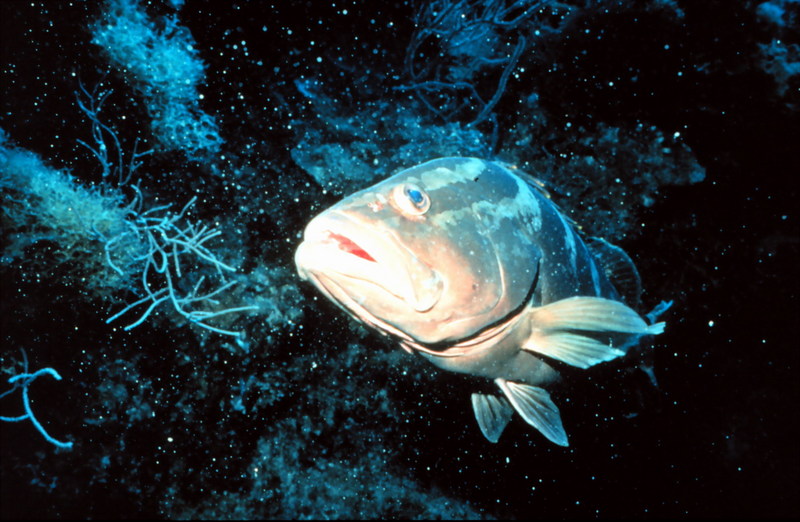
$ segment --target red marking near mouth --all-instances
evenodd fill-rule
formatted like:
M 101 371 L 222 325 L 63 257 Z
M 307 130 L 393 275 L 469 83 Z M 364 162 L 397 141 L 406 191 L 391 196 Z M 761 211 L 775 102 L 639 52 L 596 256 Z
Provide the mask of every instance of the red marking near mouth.
M 376 262 L 377 261 L 358 245 L 347 237 L 328 231 L 328 238 L 332 240 L 336 241 L 339 249 L 357 256 L 372 262 Z

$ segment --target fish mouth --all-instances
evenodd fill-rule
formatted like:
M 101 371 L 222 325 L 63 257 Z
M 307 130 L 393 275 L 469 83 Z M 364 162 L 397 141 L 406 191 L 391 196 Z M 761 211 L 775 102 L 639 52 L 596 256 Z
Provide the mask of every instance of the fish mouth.
M 304 233 L 304 239 L 294 257 L 300 276 L 313 282 L 331 298 L 342 305 L 353 302 L 361 309 L 381 308 L 381 300 L 392 299 L 401 300 L 417 312 L 423 313 L 431 309 L 439 300 L 443 291 L 443 282 L 440 275 L 411 252 L 390 231 L 378 227 L 372 222 L 362 222 L 359 218 L 340 211 L 322 213 L 309 223 Z M 338 289 L 333 292 L 332 281 Z
M 329 230 L 327 231 L 327 237 L 322 241 L 329 243 L 333 243 L 338 249 L 350 254 L 354 255 L 371 262 L 377 262 L 370 254 L 348 237 L 336 233 Z

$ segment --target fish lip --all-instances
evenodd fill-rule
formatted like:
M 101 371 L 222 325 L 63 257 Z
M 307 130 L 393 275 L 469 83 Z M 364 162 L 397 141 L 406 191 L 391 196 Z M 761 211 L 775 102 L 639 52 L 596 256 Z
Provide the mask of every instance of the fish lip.
M 323 274 L 329 279 L 334 272 L 339 277 L 353 279 L 376 287 L 411 306 L 418 312 L 426 312 L 434 306 L 441 296 L 441 287 L 437 291 L 425 293 L 422 298 L 418 296 L 410 270 L 412 265 L 421 266 L 422 262 L 400 242 L 391 230 L 377 228 L 370 222 L 365 222 L 352 214 L 339 210 L 333 210 L 315 217 L 304 230 L 304 244 L 321 246 L 326 244 L 331 245 L 326 254 L 326 259 L 334 262 L 327 266 L 304 267 L 300 272 L 315 272 Z M 331 236 L 338 236 L 351 243 L 364 252 L 371 260 L 341 247 L 341 242 Z M 426 263 L 424 267 L 431 275 L 425 282 L 441 286 L 441 276 Z
M 336 248 L 331 248 L 331 255 L 335 254 L 345 256 L 350 263 L 374 263 L 381 264 L 383 256 L 377 254 L 379 247 L 368 237 L 363 233 L 357 233 L 367 227 L 361 226 L 358 222 L 342 212 L 332 211 L 316 217 L 309 223 L 304 232 L 304 243 L 313 244 L 329 244 L 336 243 Z M 341 241 L 333 236 L 341 237 L 352 243 L 367 254 L 373 261 L 367 259 L 341 247 Z M 357 271 L 333 269 L 333 271 L 343 276 L 358 279 L 362 279 Z
M 378 317 L 361 304 L 335 279 L 321 272 L 310 274 L 317 287 L 335 303 L 342 308 L 347 310 L 362 322 L 388 334 L 391 334 L 399 338 L 409 342 L 413 341 L 412 337 L 388 322 Z
M 337 242 L 339 250 L 369 262 L 381 263 L 375 255 L 376 245 L 368 238 L 362 238 L 363 234 L 357 234 L 360 230 L 366 228 L 346 214 L 336 211 L 321 215 L 311 221 L 304 232 L 304 241 L 324 243 Z M 352 243 L 367 254 L 373 260 L 371 261 L 359 255 L 341 248 L 341 240 L 336 237 L 344 238 L 344 240 Z M 319 219 L 323 215 L 325 219 Z M 354 240 L 354 235 L 358 241 Z M 341 274 L 349 276 L 351 274 Z

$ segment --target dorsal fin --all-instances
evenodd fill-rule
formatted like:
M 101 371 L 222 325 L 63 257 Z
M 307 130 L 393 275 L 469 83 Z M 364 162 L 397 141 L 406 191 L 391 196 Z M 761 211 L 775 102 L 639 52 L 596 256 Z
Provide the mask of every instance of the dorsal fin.
M 623 250 L 601 238 L 592 237 L 587 238 L 586 242 L 598 263 L 625 303 L 634 310 L 639 308 L 642 289 L 641 280 L 633 261 Z

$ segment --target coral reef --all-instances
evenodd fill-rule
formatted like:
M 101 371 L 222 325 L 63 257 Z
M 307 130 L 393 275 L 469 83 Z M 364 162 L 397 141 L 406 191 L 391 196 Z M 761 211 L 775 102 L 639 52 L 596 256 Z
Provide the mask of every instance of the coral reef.
M 195 42 L 189 30 L 179 24 L 178 16 L 174 14 L 155 20 L 149 17 L 141 4 L 135 0 L 109 0 L 91 28 L 93 43 L 100 47 L 112 65 L 121 70 L 144 99 L 150 113 L 153 136 L 167 150 L 183 151 L 190 157 L 201 157 L 218 152 L 222 141 L 216 120 L 201 109 L 199 101 L 202 97 L 198 90 L 203 81 L 206 67 L 195 48 Z
M 490 155 L 491 147 L 486 136 L 482 133 L 457 122 L 437 123 L 426 120 L 414 106 L 395 105 L 382 101 L 369 102 L 358 108 L 340 107 L 329 97 L 318 91 L 314 96 L 311 107 L 319 109 L 315 115 L 295 125 L 297 145 L 291 150 L 292 159 L 325 190 L 340 196 L 365 187 L 403 168 L 426 160 L 444 156 L 469 156 L 486 157 Z
M 3 200 L 2 260 L 4 264 L 24 264 L 27 271 L 40 274 L 40 278 L 49 273 L 65 271 L 80 281 L 84 291 L 99 299 L 109 299 L 131 283 L 131 274 L 143 263 L 132 254 L 145 246 L 135 237 L 127 237 L 108 255 L 102 247 L 105 238 L 119 237 L 127 232 L 128 226 L 123 194 L 117 191 L 84 186 L 68 172 L 48 166 L 38 155 L 15 146 L 8 141 L 8 137 L 0 132 L 0 190 Z M 120 270 L 111 269 L 112 263 Z
M 774 79 L 778 96 L 784 100 L 787 107 L 796 112 L 800 107 L 800 28 L 800 3 L 795 0 L 771 0 L 758 4 L 756 12 L 760 19 L 772 29 L 772 39 L 767 43 L 758 42 L 761 68 Z
M 0 113 L 0 256 L 0 372 L 26 386 L 27 401 L 45 433 L 74 444 L 69 452 L 54 447 L 27 422 L 0 422 L 0 511 L 5 518 L 521 518 L 790 516 L 797 513 L 797 472 L 781 466 L 796 456 L 797 432 L 784 417 L 798 398 L 793 383 L 797 351 L 777 333 L 796 316 L 797 307 L 776 305 L 796 287 L 797 190 L 781 179 L 784 158 L 796 158 L 796 39 L 797 2 L 627 2 L 499 0 L 303 3 L 108 0 L 0 4 L 7 63 L 0 71 L 5 92 Z M 544 181 L 554 200 L 589 234 L 629 246 L 642 274 L 646 305 L 674 297 L 662 345 L 653 350 L 660 390 L 638 386 L 617 395 L 630 368 L 607 366 L 608 386 L 586 381 L 560 403 L 575 433 L 570 450 L 554 450 L 513 422 L 500 444 L 487 446 L 471 416 L 468 395 L 481 383 L 442 373 L 373 336 L 297 281 L 293 253 L 309 217 L 347 194 L 412 165 L 443 155 L 472 155 L 513 164 Z M 18 363 L 22 347 L 34 368 L 53 369 L 62 379 L 36 378 Z M 20 417 L 18 394 L 8 394 L 0 404 L 3 419 Z

